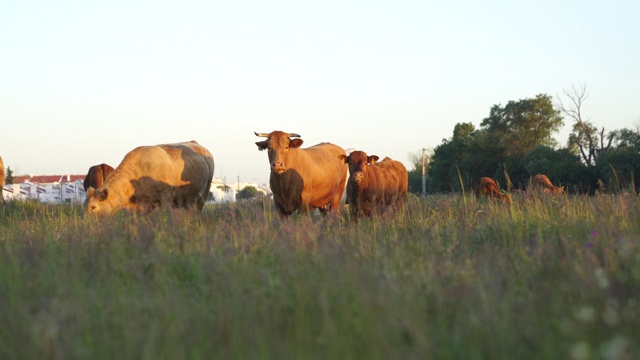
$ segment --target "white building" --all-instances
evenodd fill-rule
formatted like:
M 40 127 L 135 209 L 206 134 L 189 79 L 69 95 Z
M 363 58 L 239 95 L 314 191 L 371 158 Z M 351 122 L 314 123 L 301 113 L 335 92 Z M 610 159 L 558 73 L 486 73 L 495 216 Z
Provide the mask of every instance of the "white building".
M 226 183 L 225 178 L 214 178 L 211 187 L 210 192 L 212 193 L 212 197 L 209 201 L 216 203 L 217 202 L 225 202 L 236 201 L 237 193 L 246 187 L 251 186 L 257 189 L 257 191 L 267 196 L 271 194 L 266 184 L 260 185 L 256 183 L 242 182 L 238 180 L 233 183 Z
M 83 188 L 84 175 L 54 175 L 38 176 L 29 175 L 14 177 L 14 184 L 4 185 L 2 189 L 5 200 L 27 200 L 31 199 L 49 203 L 70 202 L 80 203 L 84 202 L 86 195 Z

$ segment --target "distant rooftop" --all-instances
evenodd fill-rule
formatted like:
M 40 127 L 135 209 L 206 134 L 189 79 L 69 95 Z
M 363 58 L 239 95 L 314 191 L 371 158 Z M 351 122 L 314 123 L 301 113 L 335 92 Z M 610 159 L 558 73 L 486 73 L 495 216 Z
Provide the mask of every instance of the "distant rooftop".
M 78 181 L 78 180 L 83 181 L 86 175 L 20 175 L 18 176 L 13 176 L 13 183 L 18 184 L 27 182 L 34 183 L 66 183 Z

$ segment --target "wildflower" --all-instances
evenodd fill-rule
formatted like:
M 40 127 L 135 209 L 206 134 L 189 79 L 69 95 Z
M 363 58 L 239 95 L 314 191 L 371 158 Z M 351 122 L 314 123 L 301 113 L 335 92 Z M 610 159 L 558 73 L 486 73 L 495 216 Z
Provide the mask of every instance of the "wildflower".
M 577 319 L 585 323 L 587 323 L 591 322 L 595 319 L 596 315 L 596 312 L 594 308 L 590 306 L 583 306 L 576 310 L 574 314 Z
M 585 342 L 580 342 L 573 344 L 570 350 L 570 358 L 573 359 L 578 360 L 589 359 L 593 356 L 591 356 L 591 352 L 589 344 Z
M 605 289 L 609 287 L 610 283 L 608 275 L 604 269 L 602 268 L 597 268 L 595 271 L 595 276 L 599 286 L 603 289 Z

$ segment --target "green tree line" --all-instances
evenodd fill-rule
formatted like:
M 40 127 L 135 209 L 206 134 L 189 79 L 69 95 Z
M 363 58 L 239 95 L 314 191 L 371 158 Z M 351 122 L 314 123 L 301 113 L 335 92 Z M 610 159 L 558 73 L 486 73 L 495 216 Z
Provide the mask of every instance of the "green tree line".
M 478 129 L 470 122 L 457 123 L 454 127 L 452 136 L 434 148 L 429 156 L 426 186 L 427 193 L 457 192 L 471 189 L 478 178 L 485 176 L 493 177 L 504 190 L 526 189 L 530 176 L 540 173 L 547 175 L 555 185 L 562 185 L 570 192 L 578 193 L 613 192 L 624 190 L 637 192 L 640 186 L 640 129 L 620 129 L 608 131 L 583 118 L 582 111 L 583 104 L 587 97 L 586 86 L 581 86 L 565 92 L 564 100 L 554 106 L 552 96 L 542 93 L 534 97 L 492 106 L 488 117 L 482 120 Z M 415 168 L 409 173 L 410 191 L 419 194 L 422 190 L 422 160 L 414 156 Z M 572 131 L 565 146 L 560 146 L 553 136 L 568 120 L 573 122 Z

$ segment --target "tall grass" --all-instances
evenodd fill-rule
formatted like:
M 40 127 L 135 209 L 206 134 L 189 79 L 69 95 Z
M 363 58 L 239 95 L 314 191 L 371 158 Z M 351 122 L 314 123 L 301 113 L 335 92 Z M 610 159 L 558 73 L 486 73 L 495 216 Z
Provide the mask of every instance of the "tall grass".
M 428 359 L 540 359 L 639 358 L 640 354 L 640 205 L 638 198 L 624 195 L 595 197 L 569 196 L 536 198 L 515 196 L 511 206 L 460 195 L 411 198 L 403 215 L 352 222 L 347 215 L 296 217 L 280 221 L 270 203 L 254 202 L 208 206 L 202 214 L 157 211 L 142 217 L 123 214 L 107 219 L 84 218 L 78 206 L 9 202 L 0 206 L 0 359 L 116 359 Z

